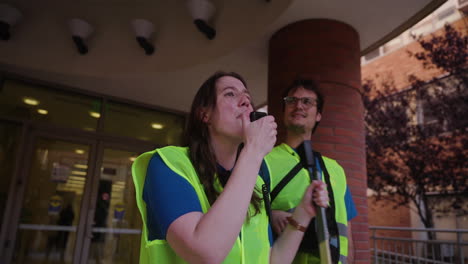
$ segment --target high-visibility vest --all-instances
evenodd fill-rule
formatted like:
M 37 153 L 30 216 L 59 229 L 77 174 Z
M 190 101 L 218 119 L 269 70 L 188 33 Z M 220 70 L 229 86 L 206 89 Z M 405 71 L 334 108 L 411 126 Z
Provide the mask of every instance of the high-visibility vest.
M 345 201 L 346 185 L 346 178 L 343 168 L 334 160 L 324 157 L 322 158 L 330 176 L 331 187 L 332 187 L 335 205 L 335 216 L 337 229 L 339 236 L 339 243 L 340 263 L 345 264 L 347 261 L 348 249 L 347 226 L 347 214 Z M 271 191 L 287 175 L 290 170 L 300 162 L 300 157 L 291 147 L 284 143 L 275 147 L 265 158 L 270 167 Z M 291 180 L 278 194 L 272 203 L 271 208 L 277 210 L 287 211 L 296 207 L 300 202 L 306 189 L 310 183 L 310 178 L 307 170 L 303 168 Z M 308 253 L 298 252 L 293 263 L 298 264 L 320 263 L 319 256 Z M 322 180 L 324 178 L 322 171 Z M 335 223 L 328 223 L 329 225 Z
M 147 217 L 146 204 L 143 198 L 143 189 L 149 163 L 153 155 L 157 152 L 168 167 L 173 171 L 188 181 L 193 187 L 197 195 L 201 205 L 203 213 L 206 213 L 210 207 L 205 191 L 189 158 L 187 148 L 170 146 L 144 153 L 137 158 L 132 166 L 132 174 L 136 191 L 136 197 L 137 205 L 141 214 L 143 223 L 141 240 L 140 259 L 140 263 L 175 264 L 187 262 L 177 255 L 166 240 L 148 240 Z M 265 206 L 262 201 L 259 213 L 245 221 L 241 229 L 240 235 L 234 244 L 232 249 L 223 262 L 236 264 L 243 263 L 269 263 L 270 245 L 268 231 L 268 216 L 265 210 Z M 264 182 L 261 177 L 257 177 L 256 190 L 260 190 Z M 249 206 L 249 215 L 253 215 L 254 210 L 253 206 Z M 263 194 L 259 193 L 260 198 Z

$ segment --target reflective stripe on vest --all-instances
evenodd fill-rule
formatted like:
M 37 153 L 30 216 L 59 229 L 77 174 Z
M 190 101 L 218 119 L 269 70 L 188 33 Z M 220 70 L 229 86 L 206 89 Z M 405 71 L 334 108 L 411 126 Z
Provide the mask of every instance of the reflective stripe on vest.
M 176 264 L 183 263 L 187 263 L 175 253 L 166 240 L 148 240 L 148 230 L 146 224 L 147 217 L 146 210 L 146 204 L 143 199 L 143 189 L 148 165 L 153 155 L 157 152 L 168 167 L 189 182 L 193 187 L 199 199 L 203 213 L 207 212 L 210 206 L 202 185 L 188 156 L 187 148 L 170 146 L 141 154 L 135 161 L 132 166 L 132 174 L 136 192 L 136 201 L 142 217 L 143 222 L 140 253 L 140 263 Z M 244 263 L 268 263 L 270 247 L 268 233 L 268 219 L 263 202 L 260 206 L 260 213 L 251 218 L 242 225 L 241 234 L 242 239 L 238 238 L 223 263 L 231 263 L 235 264 Z M 259 176 L 256 183 L 256 190 L 260 190 L 259 197 L 262 197 L 261 188 L 263 181 Z M 249 206 L 249 212 L 253 212 L 253 207 Z
M 329 175 L 334 195 L 335 205 L 335 217 L 337 222 L 339 238 L 339 242 L 340 262 L 344 264 L 348 253 L 347 224 L 347 216 L 345 200 L 346 182 L 344 171 L 340 165 L 334 160 L 322 156 Z M 274 148 L 265 158 L 270 166 L 271 189 L 273 189 L 281 180 L 300 160 L 299 155 L 288 145 L 283 143 Z M 303 194 L 310 183 L 310 179 L 307 170 L 301 169 L 298 173 L 283 189 L 272 203 L 272 209 L 286 211 L 296 207 L 300 203 Z M 299 256 L 306 254 L 299 251 L 294 263 L 319 263 L 317 256 Z

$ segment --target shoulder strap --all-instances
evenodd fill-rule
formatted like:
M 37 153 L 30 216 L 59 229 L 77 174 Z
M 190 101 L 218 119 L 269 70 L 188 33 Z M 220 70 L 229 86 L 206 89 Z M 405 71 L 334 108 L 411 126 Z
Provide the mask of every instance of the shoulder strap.
M 271 201 L 272 203 L 279 193 L 291 180 L 303 167 L 300 161 L 296 166 L 292 168 L 280 182 L 275 187 L 271 192 L 270 194 L 271 198 Z

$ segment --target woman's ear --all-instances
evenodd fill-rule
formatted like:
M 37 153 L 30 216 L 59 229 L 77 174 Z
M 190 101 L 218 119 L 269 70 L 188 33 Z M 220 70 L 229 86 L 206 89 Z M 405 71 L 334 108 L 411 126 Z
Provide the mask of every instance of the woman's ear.
M 200 120 L 204 123 L 209 123 L 210 117 L 210 111 L 209 111 L 205 108 L 204 108 L 199 111 L 199 116 Z

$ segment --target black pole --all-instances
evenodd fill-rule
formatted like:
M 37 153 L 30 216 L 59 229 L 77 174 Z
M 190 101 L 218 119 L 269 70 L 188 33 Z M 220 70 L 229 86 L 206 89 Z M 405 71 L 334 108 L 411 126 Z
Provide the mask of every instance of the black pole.
M 316 205 L 316 216 L 317 238 L 319 245 L 320 256 L 320 260 L 321 264 L 328 264 L 332 263 L 329 243 L 330 239 L 327 222 L 326 216 L 325 209 Z M 311 180 L 321 180 L 321 176 L 318 172 L 313 151 L 312 148 L 312 144 L 310 140 L 305 140 L 297 149 L 299 155 L 304 168 L 307 168 L 308 173 Z

